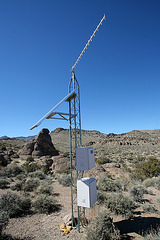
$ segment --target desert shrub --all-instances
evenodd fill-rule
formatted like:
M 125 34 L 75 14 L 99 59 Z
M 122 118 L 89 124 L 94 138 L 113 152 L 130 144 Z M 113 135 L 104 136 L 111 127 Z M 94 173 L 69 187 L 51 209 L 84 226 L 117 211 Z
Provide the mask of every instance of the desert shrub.
M 68 174 L 57 174 L 57 178 L 58 182 L 64 186 L 68 187 L 69 185 L 70 187 L 71 181 L 71 176 Z
M 23 180 L 27 178 L 27 174 L 24 172 L 20 173 L 20 174 L 16 176 L 16 179 L 21 180 Z
M 158 198 L 157 201 L 160 207 L 160 198 Z
M 116 240 L 120 239 L 120 233 L 118 229 L 116 229 L 115 225 L 114 225 L 112 220 L 108 215 L 104 213 L 100 213 L 97 218 L 88 225 L 85 232 L 84 239 L 87 240 L 106 240 L 104 239 L 111 240 Z
M 49 175 L 47 175 L 45 179 L 45 182 L 49 185 L 53 184 L 53 178 Z
M 26 173 L 27 172 L 28 173 L 33 172 L 37 170 L 41 169 L 41 165 L 40 167 L 37 163 L 33 162 L 27 162 L 22 165 L 22 166 Z
M 24 195 L 21 196 L 21 202 L 20 206 L 22 210 L 22 211 L 26 211 L 30 209 L 31 207 L 31 198 L 28 196 L 24 194 Z
M 154 178 L 144 180 L 143 183 L 146 187 L 154 187 L 159 190 L 160 190 L 160 176 L 156 177 L 152 177 Z
M 121 194 L 111 194 L 108 198 L 105 203 L 106 205 L 110 210 L 111 211 L 115 212 L 115 214 L 124 216 L 129 217 L 133 216 L 133 213 L 137 206 L 136 206 L 135 202 L 131 199 L 127 197 L 125 197 Z
M 25 179 L 23 180 L 17 180 L 14 185 L 11 186 L 11 190 L 15 191 L 19 191 L 23 190 L 24 182 L 25 184 Z
M 146 212 L 152 212 L 152 213 L 156 212 L 156 210 L 153 205 L 147 202 L 145 202 L 142 206 L 142 207 L 145 213 Z
M 144 239 L 147 240 L 159 240 L 160 238 L 160 229 L 154 230 L 156 229 L 151 229 L 148 233 L 144 235 Z
M 70 174 L 70 169 L 67 169 L 63 170 L 57 170 L 56 173 L 59 174 Z
M 10 183 L 10 181 L 9 180 L 4 178 L 0 178 L 0 188 L 3 189 L 8 188 L 8 186 Z
M 2 210 L 0 210 L 0 236 L 1 238 L 2 231 L 8 223 L 8 217 L 9 219 L 7 212 L 6 212 Z
M 139 163 L 138 163 L 135 165 L 135 169 L 133 174 L 133 178 L 142 179 L 156 177 L 160 174 L 160 161 L 155 158 L 150 158 L 146 161 L 143 161 Z
M 53 212 L 57 210 L 57 206 L 56 201 L 53 197 L 54 196 L 50 196 L 43 194 L 39 194 L 41 195 L 37 195 L 37 196 L 32 203 L 32 206 L 36 212 L 43 213 L 49 213 Z
M 52 185 L 48 185 L 48 183 L 44 181 L 42 182 L 41 183 L 38 187 L 35 192 L 37 194 L 45 194 L 48 195 L 46 194 L 51 195 L 53 190 L 53 189 Z
M 95 162 L 99 164 L 103 164 L 103 163 L 102 159 L 97 158 L 96 160 L 95 158 Z
M 104 191 L 102 191 L 98 190 L 97 193 L 97 203 L 100 204 L 104 204 L 106 200 L 106 195 Z
M 10 216 L 8 217 L 13 217 L 18 215 L 21 211 L 21 200 L 19 195 L 11 192 L 9 190 L 8 192 L 2 195 L 1 194 L 0 201 L 0 209 L 4 209 L 2 210 L 4 211 Z
M 99 158 L 96 158 L 95 161 L 96 163 L 101 164 L 110 163 L 112 161 L 110 159 L 103 157 Z
M 129 191 L 130 196 L 136 201 L 138 202 L 142 201 L 143 196 L 146 192 L 147 195 L 148 191 L 144 186 L 140 185 L 134 185 L 132 186 L 131 187 Z
M 14 165 L 10 165 L 6 167 L 6 173 L 8 177 L 15 177 L 21 173 L 24 172 L 22 168 L 23 167 L 21 167 L 16 164 L 12 164 Z
M 28 178 L 24 184 L 23 189 L 24 191 L 31 192 L 36 189 L 39 185 L 40 184 L 40 180 L 37 178 Z
M 27 164 L 28 163 L 34 162 L 34 158 L 32 157 L 28 157 L 26 160 Z
M 98 190 L 110 192 L 114 192 L 121 191 L 122 189 L 122 187 L 119 180 L 114 180 L 107 178 L 104 176 L 100 177 L 97 181 L 97 186 Z
M 45 179 L 46 176 L 42 170 L 37 170 L 33 172 L 31 172 L 27 175 L 31 178 L 39 178 L 41 180 Z

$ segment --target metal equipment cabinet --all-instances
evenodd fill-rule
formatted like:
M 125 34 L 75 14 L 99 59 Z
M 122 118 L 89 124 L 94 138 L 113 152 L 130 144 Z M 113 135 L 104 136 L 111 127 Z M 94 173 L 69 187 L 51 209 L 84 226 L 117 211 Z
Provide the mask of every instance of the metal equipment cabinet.
M 83 207 L 90 208 L 97 200 L 97 196 L 96 183 L 96 179 L 94 178 L 81 178 L 81 179 L 77 181 L 77 205 Z
M 83 147 L 85 148 L 81 147 L 83 148 L 77 148 L 76 151 L 76 169 L 80 171 L 86 171 L 95 167 L 95 162 L 94 151 L 93 147 Z

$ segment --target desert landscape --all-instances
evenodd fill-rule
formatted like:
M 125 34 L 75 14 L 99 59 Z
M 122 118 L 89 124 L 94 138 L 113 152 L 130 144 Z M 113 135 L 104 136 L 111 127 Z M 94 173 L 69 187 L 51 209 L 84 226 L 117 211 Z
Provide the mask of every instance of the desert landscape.
M 135 130 L 127 133 L 117 134 L 112 133 L 106 134 L 96 131 L 82 130 L 82 142 L 84 147 L 94 147 L 95 155 L 96 167 L 86 172 L 85 176 L 96 178 L 98 200 L 91 209 L 86 209 L 86 223 L 82 225 L 79 233 L 76 225 L 68 231 L 63 231 L 59 228 L 62 224 L 71 225 L 70 171 L 69 146 L 69 129 L 58 128 L 49 133 L 48 129 L 42 129 L 38 135 L 27 139 L 23 138 L 9 138 L 5 136 L 0 139 L 0 239 L 13 239 L 17 240 L 32 239 L 42 240 L 63 239 L 131 239 L 160 239 L 160 232 L 159 228 L 160 224 L 160 129 L 152 130 Z

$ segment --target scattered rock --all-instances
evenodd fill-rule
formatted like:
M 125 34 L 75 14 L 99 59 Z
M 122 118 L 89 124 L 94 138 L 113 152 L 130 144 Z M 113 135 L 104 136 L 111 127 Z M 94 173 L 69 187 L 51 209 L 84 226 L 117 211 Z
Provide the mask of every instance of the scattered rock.
M 58 171 L 62 171 L 62 172 L 66 170 L 70 169 L 70 159 L 66 157 L 62 156 L 64 155 L 58 155 L 60 156 L 56 156 L 52 157 L 53 163 L 51 167 L 53 172 L 56 171 L 54 172 Z

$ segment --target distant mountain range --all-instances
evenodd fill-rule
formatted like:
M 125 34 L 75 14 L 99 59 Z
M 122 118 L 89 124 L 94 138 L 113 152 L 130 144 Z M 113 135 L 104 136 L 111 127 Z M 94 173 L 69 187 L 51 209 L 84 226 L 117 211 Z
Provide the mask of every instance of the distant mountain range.
M 12 140 L 13 138 L 22 140 L 29 141 L 35 138 L 35 136 L 31 136 L 25 137 L 22 136 L 18 137 L 13 137 Z M 0 139 L 9 139 L 11 138 L 7 136 L 4 136 L 0 137 Z

